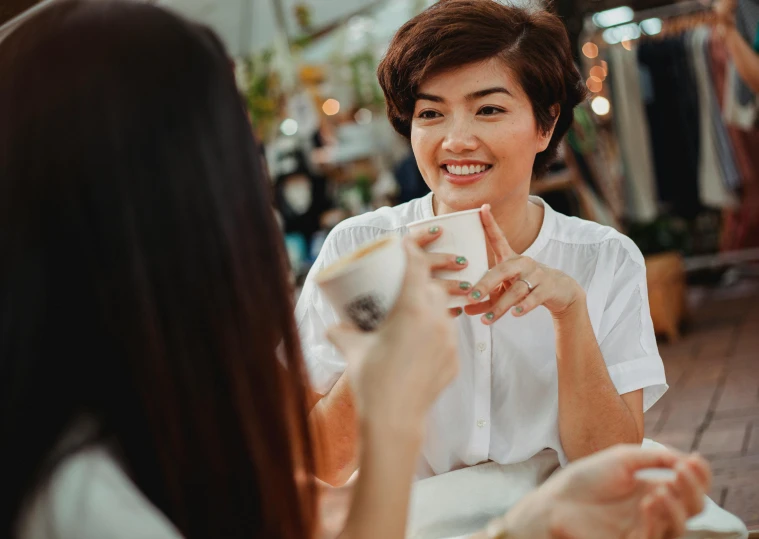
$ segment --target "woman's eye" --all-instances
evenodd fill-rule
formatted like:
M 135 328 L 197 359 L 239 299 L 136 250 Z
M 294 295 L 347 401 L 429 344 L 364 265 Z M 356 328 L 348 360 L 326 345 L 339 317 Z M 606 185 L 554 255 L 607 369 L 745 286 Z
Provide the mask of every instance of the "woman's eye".
M 424 111 L 423 111 L 418 114 L 418 118 L 425 119 L 432 119 L 441 116 L 438 112 L 431 110 L 426 110 Z
M 480 109 L 479 114 L 486 116 L 490 116 L 505 112 L 504 110 L 496 107 L 490 106 L 485 106 Z

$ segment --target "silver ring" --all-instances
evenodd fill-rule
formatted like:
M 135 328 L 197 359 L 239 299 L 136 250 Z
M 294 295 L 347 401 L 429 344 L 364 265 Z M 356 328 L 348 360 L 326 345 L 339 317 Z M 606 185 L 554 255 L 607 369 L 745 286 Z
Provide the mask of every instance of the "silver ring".
M 531 292 L 533 291 L 534 287 L 529 281 L 523 278 L 521 278 L 517 280 L 525 283 L 528 287 L 528 291 Z

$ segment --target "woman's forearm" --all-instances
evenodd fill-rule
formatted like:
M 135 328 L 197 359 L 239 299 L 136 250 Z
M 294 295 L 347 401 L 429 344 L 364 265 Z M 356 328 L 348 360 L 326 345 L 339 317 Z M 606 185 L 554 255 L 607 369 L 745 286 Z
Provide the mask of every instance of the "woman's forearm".
M 411 429 L 404 431 L 373 426 L 365 426 L 361 428 L 362 444 L 360 463 L 360 471 L 350 512 L 343 532 L 339 539 L 401 539 L 405 536 L 410 492 L 417 459 L 423 438 L 421 429 Z
M 559 411 L 559 428 L 562 445 L 569 460 L 574 460 L 619 443 L 639 443 L 643 440 L 634 414 L 618 393 L 610 377 L 594 333 L 583 297 L 564 313 L 554 316 L 558 375 Z
M 358 420 L 353 396 L 350 387 L 347 374 L 344 373 L 329 393 L 314 406 L 309 417 L 317 454 L 317 468 L 316 473 L 318 478 L 333 486 L 343 486 L 356 469 L 358 464 Z

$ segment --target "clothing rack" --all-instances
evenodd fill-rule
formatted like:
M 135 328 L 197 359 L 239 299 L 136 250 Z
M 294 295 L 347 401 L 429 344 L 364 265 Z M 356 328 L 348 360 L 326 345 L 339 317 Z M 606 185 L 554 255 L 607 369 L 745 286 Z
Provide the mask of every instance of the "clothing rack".
M 599 47 L 610 46 L 601 38 L 601 34 L 610 28 L 615 28 L 638 23 L 651 19 L 661 19 L 663 26 L 660 37 L 673 33 L 679 33 L 685 29 L 706 24 L 713 9 L 714 0 L 687 0 L 680 2 L 634 12 L 633 17 L 629 20 L 601 28 L 593 22 L 593 15 L 585 16 L 583 36 L 580 41 L 595 42 Z M 744 248 L 739 250 L 717 252 L 717 253 L 688 257 L 683 260 L 684 271 L 689 272 L 726 268 L 753 276 L 757 275 L 755 270 L 751 270 L 750 264 L 759 261 L 759 248 Z M 583 61 L 589 65 L 597 63 L 582 57 Z M 656 36 L 646 36 L 646 38 L 656 38 Z
M 686 0 L 684 1 L 639 11 L 635 11 L 632 20 L 627 21 L 601 28 L 596 26 L 593 22 L 592 15 L 586 16 L 584 22 L 584 34 L 589 37 L 599 34 L 608 29 L 657 18 L 664 20 L 700 13 L 713 10 L 713 0 Z

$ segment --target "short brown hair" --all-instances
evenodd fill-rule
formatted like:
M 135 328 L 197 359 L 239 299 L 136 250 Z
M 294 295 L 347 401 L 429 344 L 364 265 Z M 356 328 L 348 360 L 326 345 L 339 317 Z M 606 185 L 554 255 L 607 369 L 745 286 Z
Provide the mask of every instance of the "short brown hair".
M 505 5 L 496 0 L 441 0 L 403 25 L 395 35 L 384 58 L 378 68 L 378 79 L 386 97 L 388 117 L 396 131 L 409 139 L 417 91 L 421 83 L 430 76 L 469 64 L 499 56 L 515 74 L 532 105 L 537 125 L 544 132 L 549 131 L 555 119 L 551 108 L 558 103 L 560 112 L 552 138 L 547 149 L 536 156 L 533 173 L 542 175 L 556 155 L 559 143 L 573 122 L 575 106 L 586 98 L 586 90 L 572 56 L 568 35 L 560 19 L 548 11 Z

